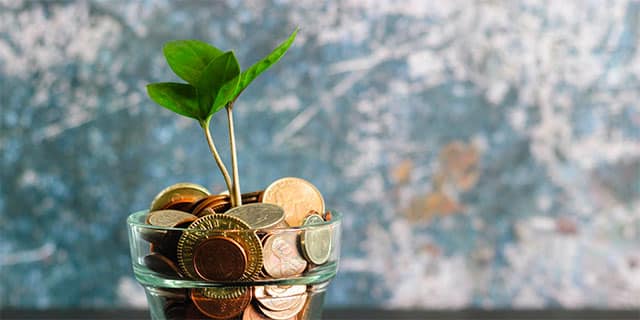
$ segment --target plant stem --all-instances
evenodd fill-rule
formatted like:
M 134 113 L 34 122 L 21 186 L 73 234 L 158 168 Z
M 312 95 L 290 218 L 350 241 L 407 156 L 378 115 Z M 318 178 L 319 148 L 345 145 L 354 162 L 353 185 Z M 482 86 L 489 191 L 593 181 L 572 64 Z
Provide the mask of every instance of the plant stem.
M 230 192 L 231 197 L 235 198 L 235 206 L 238 206 L 242 205 L 242 201 L 240 189 L 238 169 L 237 160 L 237 154 L 236 149 L 234 129 L 233 116 L 232 112 L 234 101 L 232 101 L 227 104 L 226 108 L 227 114 L 231 155 L 233 182 L 232 186 L 234 191 Z
M 210 118 L 206 120 L 202 120 L 199 122 L 205 133 L 206 139 L 208 143 L 209 148 L 218 166 L 220 171 L 222 174 L 230 194 L 232 194 L 232 186 L 230 177 L 228 172 L 216 148 L 210 132 L 209 126 Z M 232 206 L 234 203 L 234 199 L 235 198 L 231 197 Z

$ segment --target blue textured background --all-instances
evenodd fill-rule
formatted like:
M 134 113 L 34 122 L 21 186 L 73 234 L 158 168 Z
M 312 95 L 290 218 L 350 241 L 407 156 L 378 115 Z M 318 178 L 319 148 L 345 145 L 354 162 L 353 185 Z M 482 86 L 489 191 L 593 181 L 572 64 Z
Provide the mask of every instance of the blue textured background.
M 245 68 L 268 52 L 297 26 L 302 27 L 298 39 L 283 60 L 247 89 L 235 107 L 243 191 L 259 190 L 281 176 L 299 176 L 313 181 L 323 193 L 329 206 L 345 213 L 342 270 L 330 289 L 330 305 L 375 304 L 391 308 L 526 307 L 640 307 L 640 57 L 640 1 L 343 1 L 326 5 L 319 1 L 239 1 L 217 2 L 181 1 L 78 1 L 44 2 L 0 0 L 0 306 L 35 307 L 92 307 L 144 305 L 144 297 L 132 277 L 125 227 L 127 213 L 146 208 L 154 195 L 165 186 L 182 180 L 201 183 L 219 192 L 224 186 L 196 123 L 155 106 L 144 94 L 145 83 L 174 79 L 161 54 L 161 44 L 172 39 L 197 38 L 234 50 Z M 220 149 L 227 150 L 224 116 L 212 123 Z

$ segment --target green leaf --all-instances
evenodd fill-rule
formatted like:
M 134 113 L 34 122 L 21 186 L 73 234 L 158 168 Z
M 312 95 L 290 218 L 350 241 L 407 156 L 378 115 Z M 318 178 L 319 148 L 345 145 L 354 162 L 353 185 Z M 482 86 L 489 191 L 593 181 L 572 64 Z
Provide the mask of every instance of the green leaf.
M 228 51 L 211 61 L 202 72 L 201 76 L 197 83 L 199 107 L 202 114 L 207 114 L 207 117 L 221 109 L 230 99 L 238 83 L 240 68 L 238 61 L 232 51 Z
M 178 40 L 166 43 L 163 48 L 163 52 L 168 63 L 172 70 L 182 79 L 193 85 L 200 79 L 202 72 L 211 61 L 224 53 L 221 50 L 199 40 Z
M 187 84 L 165 82 L 167 83 L 154 83 L 147 85 L 147 92 L 150 98 L 158 104 L 172 111 L 184 116 L 196 119 L 202 119 L 198 106 L 197 93 L 196 88 Z
M 268 55 L 264 58 L 256 63 L 246 70 L 241 73 L 239 83 L 233 95 L 234 98 L 238 96 L 249 84 L 263 72 L 276 63 L 287 51 L 295 39 L 298 29 L 296 28 L 292 34 L 283 42 Z

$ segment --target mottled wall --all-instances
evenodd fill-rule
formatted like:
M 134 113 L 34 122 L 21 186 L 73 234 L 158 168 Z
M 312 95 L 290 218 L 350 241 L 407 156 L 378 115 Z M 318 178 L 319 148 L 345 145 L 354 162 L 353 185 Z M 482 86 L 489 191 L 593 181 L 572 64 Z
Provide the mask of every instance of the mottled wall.
M 344 1 L 325 4 L 321 1 L 95 1 L 49 2 L 0 0 L 0 305 L 28 307 L 119 306 L 145 303 L 132 277 L 125 227 L 127 213 L 146 207 L 156 192 L 175 181 L 193 181 L 221 191 L 224 186 L 196 123 L 156 107 L 144 94 L 145 83 L 174 79 L 159 50 L 166 40 L 195 37 L 235 51 L 244 67 L 264 55 L 297 26 L 302 30 L 290 53 L 243 94 L 236 106 L 240 169 L 244 190 L 258 190 L 281 176 L 301 176 L 314 182 L 323 192 L 329 206 L 345 213 L 342 270 L 330 289 L 330 305 L 373 304 L 389 307 L 451 308 L 460 307 L 640 307 L 640 1 Z M 224 118 L 214 120 L 214 137 L 226 141 Z

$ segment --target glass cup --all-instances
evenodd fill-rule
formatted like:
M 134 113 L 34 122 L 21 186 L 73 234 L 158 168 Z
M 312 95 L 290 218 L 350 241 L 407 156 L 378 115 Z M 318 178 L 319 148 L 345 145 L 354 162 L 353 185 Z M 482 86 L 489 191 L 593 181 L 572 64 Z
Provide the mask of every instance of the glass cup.
M 336 275 L 339 259 L 341 215 L 332 211 L 328 221 L 297 227 L 231 230 L 203 230 L 184 227 L 158 227 L 146 223 L 147 210 L 130 214 L 127 220 L 133 269 L 136 279 L 144 287 L 152 319 L 321 319 L 325 291 L 331 279 Z

